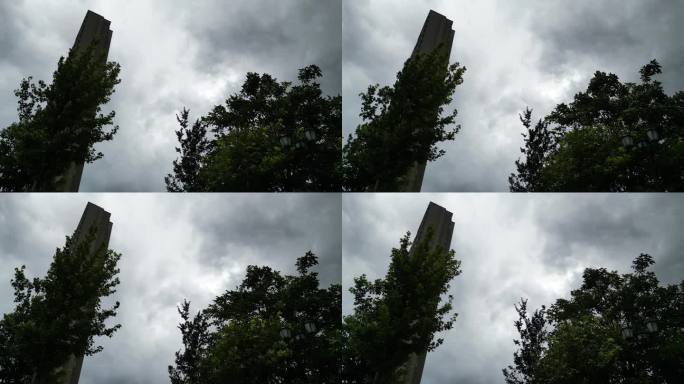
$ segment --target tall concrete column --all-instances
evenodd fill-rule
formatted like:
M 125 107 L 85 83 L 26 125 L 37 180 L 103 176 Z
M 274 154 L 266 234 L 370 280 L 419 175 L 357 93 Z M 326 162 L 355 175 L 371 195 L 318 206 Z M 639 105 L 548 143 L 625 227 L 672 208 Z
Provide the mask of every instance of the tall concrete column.
M 72 52 L 78 52 L 90 46 L 93 42 L 97 42 L 95 54 L 103 54 L 105 61 L 107 58 L 113 33 L 110 29 L 110 21 L 98 14 L 88 10 L 72 48 Z M 84 162 L 79 163 L 72 163 L 69 167 L 62 175 L 57 177 L 55 181 L 55 191 L 62 192 L 78 192 L 84 167 Z
M 451 218 L 453 214 L 437 204 L 430 202 L 425 213 L 415 237 L 413 244 L 421 243 L 427 234 L 428 228 L 432 228 L 433 232 L 433 237 L 430 243 L 431 248 L 435 248 L 439 247 L 449 251 L 454 228 L 454 223 Z M 405 373 L 403 380 L 400 384 L 420 384 L 427 354 L 427 350 L 417 354 L 413 354 L 409 356 L 409 360 L 402 367 Z M 413 246 L 409 252 L 413 255 Z
M 95 204 L 88 202 L 72 238 L 76 244 L 85 241 L 88 235 L 93 228 L 96 230 L 95 237 L 90 245 L 91 257 L 93 257 L 95 252 L 103 247 L 107 250 L 112 228 L 112 224 L 110 220 L 110 213 Z M 58 381 L 54 382 L 48 378 L 38 377 L 34 377 L 33 384 L 78 384 L 83 363 L 84 357 L 84 353 L 77 356 L 72 355 L 68 357 L 67 362 L 56 370 Z
M 446 51 L 447 57 L 447 61 L 451 52 L 455 31 L 452 29 L 453 21 L 434 11 L 430 10 L 413 51 L 411 56 L 412 58 L 419 54 L 430 54 L 440 47 Z M 422 163 L 415 163 L 400 180 L 400 192 L 421 192 L 426 163 Z M 420 129 L 420 127 L 415 128 Z

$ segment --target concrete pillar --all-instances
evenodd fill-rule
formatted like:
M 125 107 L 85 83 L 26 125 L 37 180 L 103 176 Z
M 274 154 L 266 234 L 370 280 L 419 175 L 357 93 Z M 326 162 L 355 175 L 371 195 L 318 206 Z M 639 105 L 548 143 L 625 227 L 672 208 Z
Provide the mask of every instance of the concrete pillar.
M 105 61 L 108 54 L 113 32 L 110 29 L 110 21 L 92 11 L 88 10 L 71 51 L 77 52 L 88 47 L 95 41 L 97 41 L 96 53 L 104 53 Z M 84 167 L 84 163 L 72 163 L 64 173 L 55 180 L 55 191 L 62 192 L 78 192 Z
M 434 234 L 429 246 L 434 248 L 439 247 L 449 251 L 454 228 L 454 223 L 451 218 L 453 214 L 437 204 L 430 202 L 414 239 L 414 244 L 418 244 L 425 238 L 428 228 L 432 227 Z M 409 360 L 400 369 L 405 372 L 403 380 L 400 384 L 420 384 L 426 358 L 427 350 L 419 354 L 413 354 L 409 356 Z M 413 254 L 413 246 L 409 252 Z
M 91 252 L 95 252 L 102 247 L 108 248 L 112 227 L 110 219 L 110 213 L 95 204 L 88 202 L 77 227 L 72 237 L 76 244 L 85 240 L 92 228 L 96 228 L 96 235 L 90 247 Z M 33 384 L 78 384 L 83 363 L 84 355 L 80 354 L 79 356 L 69 355 L 67 362 L 56 370 L 56 375 L 59 379 L 54 382 L 46 378 L 33 376 Z
M 414 57 L 419 54 L 427 54 L 431 53 L 440 47 L 446 50 L 447 58 L 450 55 L 453 43 L 454 35 L 454 30 L 452 29 L 453 21 L 434 11 L 430 10 L 413 51 L 411 57 Z M 421 192 L 426 163 L 415 163 L 400 180 L 400 192 Z

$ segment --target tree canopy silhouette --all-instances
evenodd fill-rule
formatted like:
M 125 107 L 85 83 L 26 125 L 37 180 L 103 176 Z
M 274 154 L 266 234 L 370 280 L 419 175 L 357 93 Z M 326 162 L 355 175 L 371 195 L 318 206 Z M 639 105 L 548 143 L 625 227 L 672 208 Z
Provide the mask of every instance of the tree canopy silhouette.
M 120 65 L 114 62 L 108 62 L 96 51 L 95 42 L 83 51 L 71 50 L 67 58 L 60 58 L 57 69 L 53 75 L 53 82 L 49 85 L 42 81 L 34 83 L 31 77 L 23 79 L 15 94 L 18 98 L 19 121 L 0 131 L 0 191 L 57 191 L 64 172 L 74 163 L 92 163 L 104 155 L 94 149 L 95 144 L 113 139 L 118 127 L 106 128 L 114 123 L 115 111 L 104 115 L 100 113 L 103 105 L 107 103 L 119 82 Z
M 249 266 L 244 280 L 236 289 L 227 291 L 216 299 L 209 307 L 191 316 L 187 301 L 179 309 L 183 321 L 179 327 L 183 336 L 183 349 L 176 353 L 175 366 L 168 366 L 172 384 L 227 383 L 275 383 L 314 384 L 339 383 L 341 310 L 341 286 L 335 283 L 326 289 L 320 289 L 318 275 L 310 269 L 318 264 L 318 258 L 310 251 L 296 261 L 298 274 L 294 276 L 284 275 L 268 267 Z
M 515 324 L 521 338 L 514 343 L 520 348 L 514 355 L 514 365 L 503 370 L 507 384 L 545 383 L 679 383 L 684 374 L 684 280 L 678 285 L 661 286 L 654 272 L 648 270 L 655 262 L 650 255 L 640 254 L 632 264 L 633 273 L 619 275 L 616 271 L 610 272 L 603 268 L 585 268 L 581 288 L 572 291 L 569 299 L 559 299 L 547 310 L 543 307 L 529 318 L 526 312 L 526 301 L 522 300 L 520 306 L 515 307 L 521 317 Z
M 380 87 L 376 84 L 369 86 L 366 92 L 361 94 L 362 106 L 360 115 L 364 122 L 356 128 L 355 135 L 350 135 L 343 150 L 343 165 L 344 189 L 348 191 L 397 191 L 402 183 L 401 179 L 414 164 L 434 161 L 446 153 L 436 147 L 442 141 L 453 140 L 460 129 L 459 125 L 453 126 L 457 113 L 455 109 L 449 113 L 444 113 L 445 107 L 451 103 L 456 87 L 462 83 L 465 69 L 457 63 L 449 65 L 447 55 L 439 48 L 432 53 L 416 55 L 406 61 L 393 86 Z
M 104 247 L 91 252 L 91 246 L 96 233 L 94 228 L 83 241 L 77 243 L 69 236 L 64 247 L 57 250 L 45 278 L 28 279 L 25 274 L 25 267 L 15 268 L 15 276 L 12 282 L 16 306 L 13 312 L 4 315 L 0 323 L 0 384 L 30 383 L 33 377 L 40 382 L 56 382 L 57 369 L 66 363 L 70 356 L 91 355 L 101 351 L 103 347 L 94 345 L 94 338 L 98 336 L 112 337 L 120 325 L 107 326 L 104 322 L 115 316 L 119 305 L 118 301 L 110 308 L 102 308 L 102 299 L 113 294 L 119 282 L 117 264 L 121 255 Z
M 384 279 L 370 281 L 363 275 L 354 279 L 354 286 L 350 290 L 354 296 L 354 314 L 344 317 L 343 374 L 343 383 L 350 384 L 372 383 L 376 384 L 395 383 L 400 381 L 405 372 L 401 369 L 411 355 L 433 350 L 443 343 L 443 338 L 435 338 L 435 333 L 451 329 L 457 314 L 450 314 L 452 297 L 441 304 L 441 298 L 449 289 L 451 280 L 460 273 L 460 261 L 456 260 L 453 250 L 431 247 L 430 242 L 434 235 L 431 227 L 422 241 L 413 245 L 411 252 L 410 233 L 401 239 L 399 248 L 392 249 L 390 266 Z
M 517 173 L 511 174 L 509 181 L 510 191 L 601 191 L 605 192 L 632 191 L 684 191 L 684 92 L 680 91 L 671 96 L 666 95 L 661 84 L 653 78 L 662 72 L 660 64 L 654 60 L 641 68 L 641 83 L 622 83 L 616 75 L 596 72 L 585 92 L 578 93 L 571 104 L 560 103 L 551 113 L 532 127 L 531 111 L 527 109 L 521 118 L 526 129 L 525 146 L 521 150 L 526 158 L 516 161 Z
M 181 147 L 175 148 L 181 157 L 173 162 L 173 174 L 169 174 L 165 179 L 168 190 L 173 192 L 222 191 L 340 191 L 341 143 L 341 96 L 323 96 L 318 80 L 322 75 L 320 68 L 312 65 L 299 70 L 299 84 L 293 85 L 289 82 L 279 82 L 268 74 L 248 73 L 240 92 L 230 96 L 224 105 L 218 105 L 207 115 L 190 124 L 188 120 L 189 112 L 185 109 L 178 118 L 180 129 L 176 134 Z

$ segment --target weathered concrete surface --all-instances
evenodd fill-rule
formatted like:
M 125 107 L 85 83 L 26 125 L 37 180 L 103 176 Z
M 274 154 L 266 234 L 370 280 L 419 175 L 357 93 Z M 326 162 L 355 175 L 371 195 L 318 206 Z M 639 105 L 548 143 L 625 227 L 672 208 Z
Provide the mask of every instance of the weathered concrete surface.
M 454 223 L 452 219 L 453 214 L 437 204 L 430 202 L 414 239 L 414 244 L 420 243 L 425 237 L 429 227 L 433 229 L 434 234 L 430 244 L 433 248 L 439 247 L 449 251 L 454 228 Z M 405 371 L 404 381 L 400 384 L 420 384 L 425 363 L 427 351 L 417 354 L 412 354 L 407 362 L 403 367 Z M 412 254 L 413 249 L 409 250 Z
M 90 248 L 91 252 L 95 252 L 102 247 L 108 248 L 112 227 L 110 219 L 110 213 L 95 204 L 88 202 L 77 227 L 72 237 L 76 243 L 83 242 L 94 227 L 96 231 L 95 238 L 91 244 Z M 69 356 L 68 361 L 56 371 L 60 380 L 54 383 L 45 378 L 35 377 L 32 384 L 78 384 L 83 363 L 84 357 L 82 353 L 80 356 Z
M 414 57 L 419 54 L 427 54 L 431 53 L 440 47 L 446 50 L 447 58 L 450 55 L 453 43 L 454 35 L 454 30 L 452 29 L 453 21 L 434 11 L 430 10 L 413 51 L 411 57 Z M 414 163 L 405 175 L 400 178 L 400 192 L 420 192 L 426 167 L 426 163 Z
M 110 27 L 111 22 L 98 14 L 88 10 L 73 46 L 71 50 L 76 52 L 86 48 L 96 41 L 96 53 L 104 54 L 105 60 L 107 59 L 113 33 Z M 62 176 L 58 177 L 56 181 L 56 191 L 63 192 L 78 192 L 84 167 L 84 163 L 72 163 Z

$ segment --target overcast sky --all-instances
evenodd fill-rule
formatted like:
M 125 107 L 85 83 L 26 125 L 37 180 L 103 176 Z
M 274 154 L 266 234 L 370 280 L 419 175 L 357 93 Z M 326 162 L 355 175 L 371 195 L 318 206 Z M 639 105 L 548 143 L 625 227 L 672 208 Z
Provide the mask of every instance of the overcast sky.
M 189 195 L 81 194 L 77 195 L 0 195 L 0 314 L 13 310 L 13 291 L 10 284 L 14 268 L 25 264 L 30 277 L 45 275 L 57 247 L 64 245 L 66 235 L 72 235 L 88 200 L 110 211 L 113 227 L 109 247 L 122 254 L 119 277 L 121 281 L 114 299 L 122 302 L 116 321 L 123 326 L 111 339 L 98 340 L 104 347 L 104 352 L 85 359 L 80 384 L 142 383 L 168 383 L 167 366 L 173 362 L 175 351 L 181 348 L 181 336 L 176 327 L 180 319 L 176 311 L 176 305 L 185 298 L 191 301 L 194 311 L 205 307 L 212 299 L 226 290 L 234 288 L 242 281 L 247 265 L 266 265 L 289 274 L 297 273 L 293 263 L 311 249 L 320 259 L 319 271 L 323 287 L 341 281 L 341 197 L 337 195 L 300 194 L 296 195 L 255 194 L 247 195 Z
M 120 130 L 113 141 L 97 146 L 105 157 L 85 167 L 80 191 L 145 191 L 164 190 L 164 176 L 172 170 L 172 162 L 176 157 L 175 114 L 185 106 L 191 109 L 191 118 L 197 118 L 238 90 L 247 72 L 269 73 L 282 81 L 296 79 L 298 69 L 311 64 L 319 65 L 323 72 L 322 88 L 327 94 L 338 95 L 341 91 L 341 0 L 242 0 L 238 1 L 204 0 L 193 1 L 173 0 L 117 1 L 99 0 L 67 0 L 53 1 L 24 0 L 0 2 L 0 129 L 17 120 L 15 90 L 23 77 L 50 80 L 59 57 L 66 54 L 73 43 L 87 10 L 91 9 L 111 21 L 113 33 L 109 59 L 122 64 L 121 83 L 104 111 L 115 109 Z
M 446 156 L 428 165 L 422 191 L 508 191 L 508 176 L 514 169 L 514 162 L 520 155 L 519 147 L 523 145 L 518 113 L 528 106 L 534 109 L 536 119 L 548 114 L 556 104 L 571 100 L 574 94 L 584 90 L 596 70 L 616 73 L 622 80 L 637 81 L 639 68 L 655 58 L 663 65 L 664 74 L 660 77 L 668 93 L 684 89 L 684 53 L 679 36 L 684 34 L 684 2 L 665 0 L 642 1 L 638 0 L 531 0 L 519 1 L 497 0 L 352 0 L 343 2 L 343 126 L 345 139 L 359 124 L 360 94 L 371 84 L 392 85 L 397 73 L 411 53 L 429 10 L 433 9 L 454 21 L 455 36 L 450 62 L 459 62 L 467 67 L 463 85 L 457 88 L 453 105 L 459 112 L 458 122 L 463 128 L 454 141 L 440 146 L 448 151 Z
M 512 363 L 516 333 L 513 323 L 517 316 L 513 306 L 521 297 L 529 298 L 528 308 L 533 309 L 553 303 L 557 298 L 569 296 L 570 290 L 579 287 L 583 270 L 587 267 L 603 267 L 623 273 L 629 273 L 632 260 L 642 252 L 651 254 L 656 260 L 655 270 L 662 284 L 681 282 L 684 277 L 684 238 L 680 235 L 684 224 L 684 195 L 639 195 L 608 194 L 544 195 L 477 194 L 346 194 L 343 199 L 343 313 L 351 313 L 353 296 L 348 292 L 354 277 L 366 273 L 371 279 L 384 277 L 389 264 L 391 248 L 398 247 L 400 238 L 408 231 L 415 233 L 429 202 L 434 201 L 453 213 L 455 227 L 451 245 L 462 264 L 462 274 L 453 280 L 450 293 L 454 295 L 454 307 L 459 316 L 452 330 L 446 333 L 444 345 L 428 355 L 422 384 L 448 384 L 503 383 L 501 369 Z

